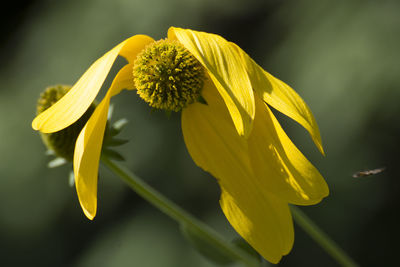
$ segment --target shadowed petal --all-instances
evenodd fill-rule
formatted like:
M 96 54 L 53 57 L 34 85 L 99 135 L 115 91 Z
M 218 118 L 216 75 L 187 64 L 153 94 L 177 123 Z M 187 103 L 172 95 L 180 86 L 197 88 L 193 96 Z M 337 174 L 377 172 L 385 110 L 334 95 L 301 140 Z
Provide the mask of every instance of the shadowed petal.
M 324 179 L 317 170 L 305 157 L 290 140 L 269 108 L 262 100 L 256 97 L 256 116 L 252 133 L 248 139 L 248 146 L 251 163 L 254 171 L 254 175 L 259 178 L 260 188 L 267 190 L 274 194 L 279 198 L 291 203 L 301 205 L 309 205 L 319 203 L 321 199 L 329 194 L 329 189 Z
M 246 177 L 252 174 L 251 167 L 248 156 L 246 139 L 239 136 L 233 124 L 232 120 L 222 99 L 219 95 L 212 81 L 206 79 L 202 94 L 208 104 L 195 103 L 182 110 L 182 129 L 186 145 L 195 163 L 207 171 L 211 172 L 217 179 L 227 176 L 237 174 Z
M 168 39 L 176 39 L 198 59 L 208 72 L 225 103 L 233 120 L 235 126 L 239 134 L 246 137 L 250 134 L 255 111 L 253 90 L 244 65 L 240 56 L 234 48 L 223 38 L 218 35 L 171 27 L 168 32 Z
M 139 45 L 143 47 L 153 40 L 145 35 L 136 35 L 124 41 L 105 54 L 94 63 L 89 68 L 67 94 L 51 107 L 36 117 L 32 123 L 32 127 L 36 130 L 46 133 L 58 131 L 70 125 L 80 118 L 91 104 L 98 93 L 118 54 L 119 54 L 122 49 L 127 57 L 126 52 L 130 49 L 134 51 L 138 50 Z M 122 48 L 126 47 L 126 51 Z
M 272 263 L 278 263 L 283 256 L 289 253 L 293 245 L 294 239 L 294 233 L 292 217 L 287 203 L 279 199 L 273 195 L 262 194 L 255 184 L 247 181 L 241 177 L 237 177 L 232 179 L 228 185 L 221 185 L 222 193 L 220 202 L 222 210 L 230 223 L 237 232 L 258 252 L 266 259 Z
M 107 120 L 107 116 L 111 97 L 117 94 L 129 84 L 127 81 L 128 73 L 132 71 L 132 65 L 128 64 L 119 71 L 114 80 L 109 90 L 104 98 L 97 107 L 78 137 L 75 147 L 74 156 L 74 166 L 75 182 L 78 198 L 85 215 L 91 220 L 95 217 L 97 208 L 97 188 L 99 163 L 105 128 Z
M 208 105 L 197 103 L 191 105 L 182 111 L 182 129 L 186 145 L 191 156 L 196 164 L 216 177 L 222 189 L 221 206 L 228 220 L 240 235 L 244 238 L 264 257 L 272 262 L 278 262 L 282 255 L 287 254 L 293 245 L 293 227 L 290 213 L 287 204 L 267 191 L 260 188 L 260 183 L 252 171 L 246 139 L 238 135 L 232 120 L 224 103 L 211 81 L 207 81 L 203 89 L 202 94 Z
M 256 63 L 240 48 L 235 44 L 231 42 L 231 46 L 235 48 L 241 56 L 246 67 L 250 78 L 253 89 L 259 97 L 274 108 L 296 121 L 308 131 L 317 147 L 323 155 L 324 154 L 319 128 L 311 111 L 307 105 L 299 95 L 289 86 L 280 80 L 276 78 L 264 70 Z

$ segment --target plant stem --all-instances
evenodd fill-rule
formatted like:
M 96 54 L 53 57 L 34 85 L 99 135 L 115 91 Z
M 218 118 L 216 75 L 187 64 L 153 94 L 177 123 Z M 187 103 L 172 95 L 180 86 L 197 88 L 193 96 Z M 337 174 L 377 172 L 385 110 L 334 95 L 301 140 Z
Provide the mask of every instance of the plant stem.
M 246 266 L 253 267 L 259 266 L 259 263 L 252 257 L 226 241 L 214 231 L 205 224 L 198 220 L 171 201 L 162 195 L 143 181 L 138 177 L 125 168 L 112 161 L 103 154 L 101 158 L 105 165 L 125 182 L 127 183 L 129 187 L 146 200 L 182 225 L 187 225 L 202 235 L 203 238 L 210 244 L 216 247 L 226 255 L 235 260 L 244 263 Z
M 349 267 L 355 267 L 359 265 L 356 263 L 332 240 L 309 218 L 308 218 L 306 214 L 297 207 L 295 206 L 291 206 L 291 210 L 295 221 L 313 240 L 317 243 L 333 258 L 342 266 Z

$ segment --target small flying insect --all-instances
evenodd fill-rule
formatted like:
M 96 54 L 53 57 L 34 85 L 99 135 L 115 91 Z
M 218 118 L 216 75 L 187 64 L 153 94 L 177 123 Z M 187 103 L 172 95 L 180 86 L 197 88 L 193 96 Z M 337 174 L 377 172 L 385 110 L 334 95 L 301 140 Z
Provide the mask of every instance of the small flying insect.
M 369 170 L 360 171 L 353 174 L 352 177 L 355 178 L 364 177 L 378 174 L 382 172 L 387 168 L 384 167 L 380 167 L 382 168 L 378 168 Z

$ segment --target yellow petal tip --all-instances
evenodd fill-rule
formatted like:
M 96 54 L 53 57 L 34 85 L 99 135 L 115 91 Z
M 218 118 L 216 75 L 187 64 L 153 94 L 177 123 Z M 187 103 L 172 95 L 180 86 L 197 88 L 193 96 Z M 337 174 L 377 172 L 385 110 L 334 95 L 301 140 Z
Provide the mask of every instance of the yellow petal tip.
M 89 211 L 82 207 L 83 211 L 85 215 L 89 220 L 93 220 L 96 215 L 96 210 L 92 211 Z
M 31 123 L 33 129 L 36 130 L 41 130 L 41 129 L 43 126 L 43 120 L 41 119 L 41 115 L 36 116 L 33 120 L 32 123 L 32 125 Z
M 318 141 L 318 142 L 314 140 L 315 143 L 320 153 L 324 156 L 326 156 L 324 149 L 320 141 Z
M 39 131 L 39 128 L 35 119 L 34 121 L 33 119 L 32 124 L 33 125 L 31 125 L 33 129 L 37 131 L 38 129 Z

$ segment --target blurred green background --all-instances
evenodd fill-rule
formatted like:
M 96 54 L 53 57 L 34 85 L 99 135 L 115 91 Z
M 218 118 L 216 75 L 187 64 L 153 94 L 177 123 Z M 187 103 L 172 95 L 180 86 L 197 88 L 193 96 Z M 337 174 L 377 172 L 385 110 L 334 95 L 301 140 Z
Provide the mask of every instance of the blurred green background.
M 71 165 L 50 170 L 46 166 L 50 158 L 44 155 L 45 149 L 37 133 L 31 129 L 37 97 L 46 86 L 59 83 L 73 84 L 95 59 L 126 38 L 139 33 L 147 34 L 157 39 L 164 38 L 170 25 L 220 34 L 239 45 L 267 70 L 292 86 L 309 104 L 319 124 L 326 152 L 325 158 L 320 155 L 305 131 L 295 123 L 278 114 L 279 119 L 293 140 L 322 173 L 330 186 L 331 195 L 319 205 L 302 208 L 362 266 L 395 266 L 397 262 L 399 231 L 397 213 L 400 197 L 399 165 L 400 109 L 399 55 L 400 39 L 400 5 L 398 1 L 330 1 L 182 0 L 109 0 L 66 1 L 34 0 L 16 2 L 8 8 L 2 8 L 0 82 L 0 266 L 172 266 L 215 266 L 195 251 L 180 234 L 176 223 L 141 199 L 104 167 L 100 171 L 98 214 L 94 221 L 87 220 L 80 209 L 75 190 L 67 185 Z M 228 239 L 236 235 L 226 221 L 218 205 L 219 189 L 214 179 L 195 166 L 188 154 L 182 139 L 179 113 L 167 118 L 163 112 L 153 112 L 133 92 L 125 92 L 113 99 L 115 119 L 126 117 L 130 123 L 121 135 L 131 141 L 119 150 L 127 159 L 125 165 L 171 199 L 216 229 Z M 296 237 L 293 251 L 282 260 L 279 266 L 338 266 L 332 259 L 296 226 Z M 383 166 L 388 169 L 381 174 L 357 179 L 350 177 L 354 172 Z M 119 60 L 113 69 L 114 74 L 123 63 Z

